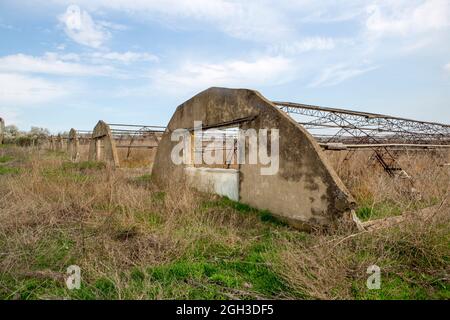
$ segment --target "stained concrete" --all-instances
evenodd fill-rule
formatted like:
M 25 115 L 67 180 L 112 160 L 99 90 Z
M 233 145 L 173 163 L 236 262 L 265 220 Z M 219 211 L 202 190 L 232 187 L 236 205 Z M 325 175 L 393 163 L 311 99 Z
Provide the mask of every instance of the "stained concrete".
M 3 144 L 5 132 L 5 122 L 3 118 L 0 118 L 0 144 Z
M 62 134 L 58 134 L 56 140 L 56 151 L 63 151 L 64 145 L 63 137 L 60 135 Z
M 56 150 L 56 139 L 53 135 L 48 138 L 48 144 L 49 150 L 54 151 Z
M 114 140 L 109 126 L 103 121 L 99 121 L 95 127 L 93 131 L 89 151 L 89 160 L 94 161 L 104 161 L 109 164 L 115 167 L 119 167 L 119 160 L 117 152 L 116 145 Z
M 115 141 L 120 163 L 122 167 L 126 167 L 130 165 L 135 166 L 136 164 L 144 166 L 152 166 L 155 158 L 157 149 L 162 133 L 147 133 L 143 132 L 142 134 L 127 134 L 115 136 Z
M 69 154 L 71 160 L 75 162 L 79 160 L 80 155 L 79 150 L 79 140 L 77 132 L 74 128 L 72 128 L 69 133 L 69 134 L 67 142 L 67 150 Z
M 205 168 L 185 167 L 188 182 L 199 190 L 205 192 L 213 193 L 230 198 L 232 200 L 239 201 L 239 171 L 234 169 L 209 168 Z
M 239 201 L 263 210 L 268 210 L 281 219 L 300 229 L 331 226 L 339 219 L 350 217 L 355 204 L 354 200 L 325 157 L 320 147 L 310 134 L 299 124 L 256 91 L 244 89 L 211 88 L 198 94 L 178 107 L 171 119 L 159 144 L 153 168 L 153 177 L 162 184 L 171 181 L 182 181 L 186 179 L 186 165 L 175 165 L 171 160 L 171 151 L 178 142 L 171 141 L 171 133 L 177 128 L 192 128 L 195 121 L 202 121 L 204 127 L 248 117 L 254 119 L 240 124 L 240 129 L 265 129 L 278 128 L 280 136 L 280 160 L 278 173 L 274 175 L 261 175 L 260 169 L 265 166 L 258 164 L 239 164 Z

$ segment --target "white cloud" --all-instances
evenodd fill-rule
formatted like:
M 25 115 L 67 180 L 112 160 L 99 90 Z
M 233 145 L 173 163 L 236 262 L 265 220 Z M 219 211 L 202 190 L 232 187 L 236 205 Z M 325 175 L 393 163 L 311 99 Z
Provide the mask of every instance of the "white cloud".
M 14 27 L 13 26 L 8 24 L 4 24 L 0 23 L 0 28 L 10 30 L 14 30 Z
M 262 57 L 253 61 L 233 60 L 220 63 L 196 63 L 188 62 L 182 65 L 174 71 L 161 70 L 152 76 L 153 80 L 152 86 L 164 90 L 171 91 L 188 92 L 212 86 L 226 86 L 231 87 L 248 86 L 252 87 L 268 85 L 274 85 L 288 80 L 292 70 L 291 61 L 283 57 Z
M 105 41 L 109 39 L 111 35 L 102 24 L 96 23 L 86 11 L 82 10 L 77 5 L 70 5 L 65 12 L 59 19 L 64 25 L 66 34 L 73 40 L 79 44 L 95 48 L 99 48 L 103 45 Z
M 344 1 L 328 0 L 284 0 L 276 4 L 282 7 L 287 12 L 292 14 L 296 17 L 296 21 L 299 21 L 303 23 L 320 23 L 324 24 L 349 21 L 358 18 L 363 13 L 368 1 L 366 0 L 348 0 Z
M 419 3 L 411 1 L 395 1 L 385 2 L 368 6 L 367 9 L 368 17 L 366 23 L 366 27 L 370 32 L 380 36 L 385 35 L 399 35 L 403 36 L 448 28 L 450 25 L 450 2 L 447 0 L 426 0 Z
M 5 107 L 10 106 L 34 105 L 64 97 L 70 92 L 69 88 L 67 86 L 40 78 L 10 73 L 0 73 L 0 105 Z
M 100 76 L 112 73 L 113 68 L 106 66 L 92 66 L 83 64 L 68 62 L 66 61 L 77 61 L 80 59 L 78 55 L 72 54 L 59 55 L 55 53 L 48 53 L 42 57 L 37 57 L 21 54 L 11 55 L 3 57 L 0 57 L 0 72 L 27 73 L 35 73 L 72 76 Z
M 311 37 L 305 38 L 300 40 L 274 46 L 274 52 L 281 52 L 288 55 L 294 55 L 312 51 L 316 51 L 331 50 L 336 47 L 336 40 L 332 38 L 318 37 Z
M 50 53 L 46 53 L 46 57 L 52 58 L 55 60 L 60 59 L 63 61 L 74 61 L 79 62 L 81 59 L 79 55 L 74 53 L 60 54 Z
M 450 63 L 449 63 L 444 66 L 444 70 L 447 70 L 445 71 L 450 72 Z
M 291 25 L 283 19 L 282 13 L 275 9 L 274 4 L 266 1 L 241 1 L 219 0 L 137 0 L 133 1 L 127 0 L 78 0 L 77 3 L 90 10 L 107 9 L 123 12 L 145 19 L 149 17 L 169 23 L 171 19 L 186 19 L 186 22 L 205 22 L 230 35 L 238 38 L 262 41 L 268 41 L 284 37 L 292 31 Z M 95 24 L 86 12 L 72 10 L 64 15 L 62 20 L 67 24 L 66 32 L 73 38 L 77 35 L 77 42 L 94 47 L 98 47 L 102 44 L 104 39 L 109 37 L 109 33 L 105 32 L 100 23 Z M 80 22 L 84 18 L 86 26 L 83 30 L 71 27 L 76 20 L 76 26 L 85 24 Z M 55 2 L 66 5 L 71 4 L 72 0 L 52 0 Z M 178 29 L 181 24 L 177 24 Z
M 6 127 L 7 126 L 13 124 L 17 125 L 20 124 L 19 116 L 19 112 L 14 108 L 0 105 L 0 117 L 4 119 Z
M 118 62 L 126 64 L 145 61 L 150 62 L 156 62 L 159 60 L 157 56 L 149 53 L 135 52 L 128 51 L 123 53 L 117 52 L 95 52 L 89 55 L 92 58 L 97 61 L 103 61 L 105 60 L 114 62 Z
M 114 23 L 107 21 L 98 21 L 98 25 L 99 25 L 107 29 L 115 30 L 120 31 L 124 31 L 129 29 L 129 27 L 121 24 Z
M 375 66 L 351 66 L 344 64 L 339 64 L 329 67 L 325 68 L 320 74 L 313 82 L 309 84 L 309 87 L 321 87 L 338 85 L 346 80 L 356 77 L 373 70 L 379 68 Z
M 294 40 L 307 24 L 334 24 L 351 21 L 365 24 L 365 29 L 376 35 L 392 34 L 397 35 L 437 30 L 449 26 L 450 16 L 450 0 L 392 0 L 388 1 L 378 0 L 348 0 L 344 2 L 332 0 L 286 0 L 278 2 L 267 0 L 250 0 L 244 1 L 230 0 L 79 0 L 75 2 L 90 10 L 113 10 L 143 19 L 159 20 L 167 24 L 173 24 L 177 29 L 187 27 L 193 22 L 207 23 L 213 27 L 234 37 L 273 43 L 283 40 Z M 96 25 L 102 30 L 115 28 L 100 21 Z M 56 3 L 68 5 L 74 0 L 51 0 Z M 360 29 L 355 26 L 351 32 L 359 33 Z

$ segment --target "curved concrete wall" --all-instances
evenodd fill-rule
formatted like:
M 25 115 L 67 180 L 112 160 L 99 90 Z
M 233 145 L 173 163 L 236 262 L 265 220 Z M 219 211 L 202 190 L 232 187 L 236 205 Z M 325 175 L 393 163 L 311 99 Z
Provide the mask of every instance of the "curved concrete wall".
M 184 180 L 186 176 L 186 165 L 175 165 L 171 160 L 171 151 L 178 142 L 171 141 L 171 133 L 177 128 L 192 128 L 195 121 L 202 121 L 204 127 L 248 117 L 253 120 L 239 124 L 241 129 L 266 129 L 279 128 L 279 169 L 276 175 L 261 175 L 260 169 L 265 166 L 258 164 L 239 164 L 239 201 L 259 209 L 268 210 L 281 219 L 300 229 L 318 226 L 328 226 L 334 223 L 338 218 L 347 217 L 354 206 L 354 200 L 323 155 L 320 147 L 305 129 L 256 91 L 244 89 L 211 88 L 198 94 L 178 107 L 171 119 L 159 145 L 153 169 L 154 178 L 163 183 L 175 180 Z
M 63 144 L 64 146 L 63 138 L 60 133 L 59 135 L 58 133 L 56 140 L 56 150 L 59 151 L 63 151 L 63 146 L 64 148 Z
M 104 161 L 114 166 L 115 167 L 119 167 L 119 161 L 116 148 L 115 142 L 112 135 L 110 128 L 104 121 L 99 121 L 95 127 L 93 131 L 89 151 L 89 160 L 94 161 Z
M 3 119 L 1 117 L 0 119 L 0 144 L 2 144 L 4 140 L 5 128 L 5 123 Z
M 67 144 L 67 150 L 72 161 L 78 161 L 79 159 L 79 142 L 78 135 L 76 130 L 72 128 L 69 133 Z

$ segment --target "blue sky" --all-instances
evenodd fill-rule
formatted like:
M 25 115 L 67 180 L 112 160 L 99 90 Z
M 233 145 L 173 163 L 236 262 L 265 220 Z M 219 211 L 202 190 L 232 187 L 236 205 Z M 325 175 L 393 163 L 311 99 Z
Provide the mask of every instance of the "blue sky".
M 52 0 L 42 1 L 0 0 L 0 116 L 24 129 L 34 126 L 46 127 L 54 132 L 67 131 L 71 128 L 91 129 L 99 119 L 111 122 L 165 125 L 178 105 L 200 91 L 212 86 L 241 87 L 256 89 L 269 99 L 298 102 L 383 113 L 418 119 L 450 123 L 450 0 L 333 1 L 297 0 L 274 1 L 190 0 L 82 0 L 78 1 Z

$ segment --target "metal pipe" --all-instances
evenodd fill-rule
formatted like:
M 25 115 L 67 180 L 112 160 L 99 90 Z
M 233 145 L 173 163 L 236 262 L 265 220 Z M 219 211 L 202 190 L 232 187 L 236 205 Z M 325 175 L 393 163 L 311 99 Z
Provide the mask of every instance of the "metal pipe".
M 166 128 L 165 126 L 161 126 L 145 125 L 127 124 L 107 124 L 111 127 L 112 126 L 129 127 L 133 127 L 148 128 L 160 128 L 164 129 Z

